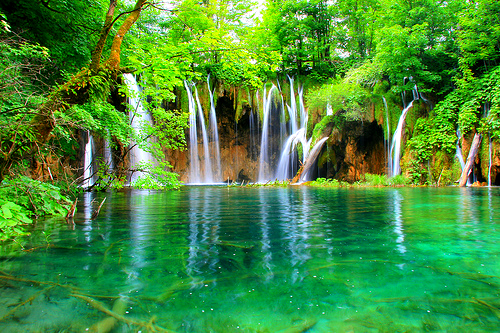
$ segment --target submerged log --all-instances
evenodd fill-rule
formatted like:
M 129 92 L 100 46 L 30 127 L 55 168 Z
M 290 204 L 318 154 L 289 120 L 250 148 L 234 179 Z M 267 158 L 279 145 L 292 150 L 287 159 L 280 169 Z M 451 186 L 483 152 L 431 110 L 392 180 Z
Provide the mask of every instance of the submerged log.
M 471 171 L 475 158 L 479 150 L 479 147 L 482 139 L 482 135 L 478 133 L 477 132 L 474 136 L 469 152 L 468 156 L 467 161 L 461 175 L 459 183 L 459 186 L 462 187 L 466 186 L 467 182 L 467 180 Z
M 109 316 L 93 325 L 90 328 L 90 332 L 107 333 L 114 329 L 118 322 L 118 319 L 112 316 Z M 111 312 L 112 312 L 119 316 L 123 316 L 125 314 L 127 303 L 125 299 L 121 297 L 116 300 L 113 305 Z

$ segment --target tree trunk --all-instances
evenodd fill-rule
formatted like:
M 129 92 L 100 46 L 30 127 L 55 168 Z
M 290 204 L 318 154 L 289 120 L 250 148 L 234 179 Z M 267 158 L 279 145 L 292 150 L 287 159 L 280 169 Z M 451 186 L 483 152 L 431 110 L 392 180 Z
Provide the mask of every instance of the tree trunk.
M 119 69 L 120 61 L 121 45 L 124 37 L 131 27 L 138 19 L 143 8 L 147 0 L 137 0 L 134 9 L 123 22 L 114 38 L 112 43 L 110 55 L 106 63 L 109 68 L 117 71 Z
M 113 18 L 118 0 L 110 0 L 108 9 L 99 40 L 95 48 L 92 53 L 90 69 L 84 69 L 74 75 L 64 84 L 58 87 L 38 109 L 38 113 L 34 118 L 31 124 L 33 128 L 34 139 L 25 145 L 31 145 L 31 150 L 34 155 L 39 150 L 41 145 L 46 144 L 52 136 L 52 132 L 57 125 L 57 120 L 54 114 L 58 111 L 64 112 L 67 109 L 76 104 L 85 104 L 89 98 L 89 85 L 94 75 L 98 74 L 107 76 L 109 80 L 116 80 L 117 74 L 119 73 L 121 44 L 125 35 L 136 21 L 139 17 L 142 10 L 146 4 L 146 0 L 137 0 L 133 10 L 129 12 L 122 13 L 121 15 L 127 14 L 127 16 L 121 25 L 113 41 L 110 55 L 104 67 L 100 65 L 101 58 L 105 43 L 114 24 L 119 16 Z M 15 158 L 20 158 L 9 154 L 0 157 L 0 183 L 8 172 Z M 106 73 L 98 73 L 103 71 Z
M 117 5 L 117 0 L 110 0 L 110 3 L 108 9 L 103 27 L 101 31 L 99 40 L 96 46 L 92 52 L 90 70 L 91 68 L 92 73 L 96 73 L 98 71 L 101 59 L 102 54 L 107 38 L 112 27 L 114 22 L 113 19 L 115 9 Z
M 475 158 L 479 150 L 479 148 L 482 138 L 481 134 L 476 133 L 474 136 L 469 152 L 467 160 L 464 168 L 461 175 L 459 183 L 459 186 L 462 187 L 466 186 L 468 177 L 472 168 Z

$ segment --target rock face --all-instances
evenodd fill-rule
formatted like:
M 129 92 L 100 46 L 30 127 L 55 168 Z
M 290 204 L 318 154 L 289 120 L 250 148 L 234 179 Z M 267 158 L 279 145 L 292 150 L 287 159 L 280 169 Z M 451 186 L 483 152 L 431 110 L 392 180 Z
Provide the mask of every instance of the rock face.
M 323 153 L 328 156 L 319 159 L 319 167 L 323 167 L 323 163 L 327 163 L 326 172 L 326 177 L 352 182 L 359 180 L 365 173 L 382 174 L 386 172 L 386 161 L 384 149 L 384 136 L 382 128 L 374 121 L 368 123 L 359 121 L 347 122 L 341 130 L 337 129 L 333 130 L 328 141 L 328 149 Z

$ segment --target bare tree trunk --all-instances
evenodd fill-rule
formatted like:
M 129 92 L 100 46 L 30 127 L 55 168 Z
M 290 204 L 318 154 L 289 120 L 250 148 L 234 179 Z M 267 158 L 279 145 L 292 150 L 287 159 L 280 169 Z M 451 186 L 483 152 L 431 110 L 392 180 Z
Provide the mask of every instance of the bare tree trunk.
M 469 152 L 467 160 L 464 168 L 461 175 L 459 183 L 459 186 L 462 187 L 466 186 L 468 177 L 472 168 L 475 158 L 479 150 L 479 148 L 482 138 L 481 134 L 477 133 L 474 136 Z

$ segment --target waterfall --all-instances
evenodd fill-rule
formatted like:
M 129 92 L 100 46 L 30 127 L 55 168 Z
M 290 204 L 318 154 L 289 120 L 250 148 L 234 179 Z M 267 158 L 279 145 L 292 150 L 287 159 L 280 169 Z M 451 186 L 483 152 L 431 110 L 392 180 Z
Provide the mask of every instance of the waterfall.
M 207 78 L 207 85 L 209 93 L 211 109 L 210 108 L 209 126 L 210 138 L 210 142 L 212 142 L 213 147 L 213 151 L 215 151 L 216 175 L 217 179 L 222 180 L 221 168 L 220 149 L 218 130 L 215 106 L 214 96 L 214 92 L 210 88 L 210 74 Z
M 392 168 L 390 176 L 395 176 L 400 174 L 401 170 L 400 165 L 401 149 L 402 131 L 404 124 L 407 112 L 412 107 L 414 100 L 412 100 L 404 110 L 403 110 L 398 123 L 395 133 L 394 133 L 390 151 L 390 155 L 392 158 Z
M 492 139 L 490 134 L 489 139 L 489 157 L 488 174 L 488 186 L 492 187 L 491 186 L 491 178 L 492 160 Z
M 301 174 L 300 180 L 301 182 L 305 181 L 310 180 L 310 172 L 314 163 L 316 160 L 320 152 L 323 145 L 328 139 L 328 137 L 324 137 L 315 144 L 308 155 L 306 160 L 304 164 L 302 175 Z
M 198 112 L 199 122 L 201 128 L 203 141 L 204 159 L 205 174 L 204 183 L 214 183 L 213 176 L 212 167 L 210 157 L 208 136 L 205 123 L 203 111 L 199 98 L 198 93 L 196 86 L 193 86 L 195 93 Z
M 93 163 L 94 143 L 93 135 L 87 129 L 86 134 L 86 142 L 84 152 L 83 176 L 83 181 L 81 185 L 82 188 L 87 188 L 91 186 L 95 183 L 95 179 Z
M 133 128 L 138 142 L 131 142 L 132 147 L 130 151 L 130 169 L 133 170 L 141 167 L 146 163 L 154 163 L 154 158 L 150 152 L 142 148 L 145 142 L 147 146 L 150 141 L 150 138 L 145 138 L 141 130 L 148 126 L 152 126 L 152 119 L 150 114 L 143 106 L 139 98 L 140 88 L 135 78 L 132 74 L 124 74 L 124 78 L 130 91 L 132 91 L 132 96 L 129 96 L 128 101 L 131 106 L 132 106 L 133 110 L 130 114 L 131 127 Z M 138 178 L 145 173 L 141 171 L 134 171 L 130 178 L 130 183 L 131 183 L 138 179 Z
M 298 157 L 297 146 L 301 143 L 302 151 L 302 162 L 311 161 L 313 164 L 320 151 L 316 151 L 313 157 L 309 152 L 312 138 L 306 139 L 308 115 L 303 100 L 303 88 L 299 86 L 296 94 L 294 88 L 294 79 L 289 76 L 290 88 L 290 100 L 289 104 L 285 104 L 281 93 L 281 110 L 278 118 L 280 134 L 279 151 L 279 160 L 276 169 L 272 170 L 271 156 L 275 154 L 270 154 L 271 147 L 270 136 L 271 138 L 270 128 L 278 126 L 271 126 L 271 119 L 276 120 L 277 113 L 273 118 L 271 114 L 272 110 L 273 94 L 274 90 L 278 89 L 274 84 L 268 92 L 264 86 L 264 101 L 262 125 L 262 130 L 258 182 L 262 183 L 271 180 L 273 176 L 278 180 L 283 180 L 290 179 L 298 170 Z M 326 137 L 318 142 L 320 148 L 326 140 Z M 285 111 L 288 111 L 288 116 L 289 122 L 286 122 L 287 117 Z
M 287 138 L 282 146 L 281 151 L 280 158 L 276 172 L 276 179 L 281 180 L 285 180 L 290 178 L 290 173 L 293 173 L 297 171 L 296 165 L 290 164 L 296 161 L 296 154 L 294 154 L 296 147 L 299 143 L 302 145 L 302 152 L 303 154 L 302 161 L 305 162 L 309 154 L 311 139 L 307 140 L 306 134 L 307 120 L 307 113 L 303 101 L 303 91 L 302 87 L 298 87 L 297 95 L 299 103 L 297 107 L 296 97 L 294 89 L 294 79 L 289 76 L 290 88 L 290 105 L 287 106 L 290 122 L 289 126 L 291 134 Z
M 457 137 L 456 148 L 456 156 L 458 159 L 461 166 L 461 170 L 463 170 L 465 166 L 465 164 L 462 153 L 460 145 L 461 135 L 459 128 L 457 128 L 456 133 Z
M 281 152 L 280 159 L 278 165 L 276 179 L 281 180 L 285 180 L 291 178 L 290 172 L 293 170 L 290 166 L 290 161 L 294 159 L 294 154 L 293 156 L 294 149 L 298 141 L 298 137 L 304 135 L 304 131 L 302 129 L 289 136 L 285 143 L 284 147 Z
M 184 81 L 184 85 L 188 96 L 190 135 L 190 183 L 196 184 L 197 183 L 213 183 L 214 181 L 210 156 L 208 135 L 205 123 L 203 111 L 196 86 L 195 84 Z M 204 159 L 204 177 L 202 178 L 201 170 L 198 151 L 198 124 L 200 128 L 202 136 Z M 214 108 L 214 114 L 215 112 L 215 106 Z
M 188 96 L 189 118 L 190 132 L 189 139 L 190 143 L 189 147 L 190 153 L 190 183 L 201 183 L 200 170 L 198 156 L 197 128 L 196 119 L 196 108 L 192 92 L 186 80 L 184 84 Z
M 414 101 L 419 99 L 419 94 L 418 89 L 416 83 L 412 91 L 413 97 L 412 101 L 407 105 L 405 100 L 406 96 L 406 91 L 403 91 L 402 96 L 402 100 L 404 108 L 399 119 L 397 127 L 395 131 L 392 139 L 392 143 L 390 149 L 390 159 L 392 159 L 392 167 L 389 176 L 392 177 L 400 174 L 401 170 L 400 166 L 401 150 L 401 143 L 403 134 L 402 130 L 405 122 L 406 115 L 410 108 L 412 108 Z M 407 78 L 404 78 L 403 83 L 404 84 Z M 412 76 L 408 79 L 412 80 Z
M 328 101 L 326 109 L 326 115 L 329 116 L 333 116 L 333 109 L 330 103 Z
M 272 103 L 272 97 L 273 92 L 277 89 L 275 85 L 272 86 L 268 93 L 266 95 L 266 90 L 264 86 L 264 98 L 262 128 L 261 143 L 260 152 L 259 171 L 258 182 L 264 182 L 269 180 L 270 174 L 270 166 L 269 141 L 270 123 Z

